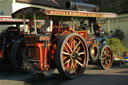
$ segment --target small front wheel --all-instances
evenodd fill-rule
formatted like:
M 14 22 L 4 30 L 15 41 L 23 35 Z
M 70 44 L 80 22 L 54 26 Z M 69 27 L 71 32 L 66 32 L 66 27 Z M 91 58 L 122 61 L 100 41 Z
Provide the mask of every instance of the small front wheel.
M 108 46 L 106 45 L 102 47 L 100 59 L 101 67 L 106 70 L 107 69 L 108 69 L 112 66 L 113 60 L 113 56 L 111 48 Z
M 77 77 L 82 74 L 85 70 L 85 69 L 87 62 L 87 47 L 85 41 L 79 34 L 73 33 L 72 34 L 68 34 L 62 37 L 57 44 L 55 55 L 55 62 L 58 69 L 60 73 L 61 74 L 68 78 L 72 79 Z

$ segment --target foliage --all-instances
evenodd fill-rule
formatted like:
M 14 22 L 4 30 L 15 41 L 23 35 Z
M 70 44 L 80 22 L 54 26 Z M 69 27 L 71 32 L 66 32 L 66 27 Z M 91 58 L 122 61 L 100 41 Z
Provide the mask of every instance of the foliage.
M 121 6 L 122 13 L 123 12 L 128 12 L 128 0 L 123 0 L 121 3 L 120 7 Z
M 121 40 L 125 39 L 124 38 L 124 34 L 120 29 L 116 29 L 114 34 L 113 37 L 119 38 Z
M 128 5 L 127 7 L 128 3 L 128 0 L 80 0 L 87 3 L 95 4 L 99 6 L 100 7 L 100 11 L 105 12 L 114 12 L 119 13 L 128 12 Z
M 99 5 L 100 4 L 100 0 L 81 0 L 81 1 L 92 4 Z
M 120 54 L 123 54 L 123 52 L 127 52 L 128 50 L 127 48 L 125 48 L 120 40 L 121 39 L 116 38 L 112 38 L 110 39 L 106 39 L 106 43 L 110 46 L 115 57 L 120 51 Z

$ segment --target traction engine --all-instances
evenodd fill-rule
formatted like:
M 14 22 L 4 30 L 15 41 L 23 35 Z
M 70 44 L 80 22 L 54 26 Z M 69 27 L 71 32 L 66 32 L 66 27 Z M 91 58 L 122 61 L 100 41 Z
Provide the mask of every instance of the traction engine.
M 18 10 L 11 15 L 15 18 L 19 18 L 19 17 L 24 19 L 24 22 L 28 20 L 28 24 L 24 23 L 24 28 L 25 26 L 24 33 L 25 31 L 24 37 L 24 41 L 26 48 L 26 53 L 25 57 L 26 61 L 30 63 L 32 68 L 37 71 L 45 73 L 46 72 L 52 72 L 56 67 L 62 76 L 72 79 L 75 78 L 79 76 L 84 72 L 89 60 L 94 61 L 100 61 L 101 67 L 104 69 L 108 69 L 110 68 L 112 64 L 113 58 L 112 52 L 110 47 L 98 41 L 95 36 L 93 32 L 93 26 L 96 21 L 96 17 L 116 17 L 116 14 L 112 13 L 89 12 L 85 11 L 67 10 L 65 10 L 36 7 L 32 6 L 33 7 L 28 7 Z M 81 26 L 81 21 L 88 24 L 88 27 L 84 28 L 83 23 Z M 38 21 L 40 20 L 44 20 L 44 21 L 40 23 Z

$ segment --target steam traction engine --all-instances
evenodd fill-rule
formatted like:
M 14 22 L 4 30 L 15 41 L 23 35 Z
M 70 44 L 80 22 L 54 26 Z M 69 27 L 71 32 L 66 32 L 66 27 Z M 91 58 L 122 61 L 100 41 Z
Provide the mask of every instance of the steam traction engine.
M 21 33 L 20 28 L 19 28 L 22 23 L 23 25 L 23 20 L 12 19 L 12 17 L 8 16 L 0 16 L 0 24 L 1 26 L 8 25 L 6 26 L 11 25 L 17 25 L 15 26 L 11 26 L 5 29 L 6 30 L 1 30 L 0 37 L 0 65 L 1 63 L 0 67 L 1 71 L 3 69 L 14 68 L 16 70 L 20 68 L 21 66 L 22 59 L 22 55 L 20 54 L 18 54 L 22 51 L 18 49 L 21 48 L 23 49 L 24 48 L 23 44 L 24 46 L 24 40 L 23 42 L 24 38 L 23 40 L 24 35 Z M 13 63 L 12 62 L 14 63 L 15 61 L 15 66 L 11 64 Z
M 57 68 L 60 73 L 61 74 L 68 78 L 73 78 L 77 77 L 83 73 L 84 72 L 88 62 L 90 59 L 94 61 L 99 60 L 100 60 L 101 66 L 104 69 L 108 69 L 110 68 L 112 64 L 113 58 L 112 52 L 109 46 L 103 44 L 103 43 L 99 44 L 99 43 L 95 38 L 93 32 L 93 23 L 95 23 L 95 18 L 98 17 L 116 17 L 116 14 L 110 13 L 89 12 L 84 11 L 66 10 L 55 9 L 39 7 L 31 6 L 33 7 L 27 7 L 19 10 L 11 15 L 15 18 L 20 18 L 24 19 L 24 21 L 28 20 L 28 24 L 27 25 L 24 23 L 25 30 L 24 28 L 25 34 L 24 39 L 25 45 L 27 49 L 26 60 L 30 62 L 32 67 L 38 71 L 47 72 L 55 68 Z M 80 25 L 80 21 L 85 22 L 88 24 L 88 29 L 82 28 Z M 39 20 L 44 20 L 44 22 L 42 23 L 38 23 L 37 21 Z

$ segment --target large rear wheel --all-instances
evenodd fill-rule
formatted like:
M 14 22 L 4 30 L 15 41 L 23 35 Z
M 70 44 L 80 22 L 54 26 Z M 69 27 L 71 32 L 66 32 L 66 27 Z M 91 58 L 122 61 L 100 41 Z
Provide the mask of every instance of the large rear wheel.
M 111 48 L 108 46 L 106 45 L 102 47 L 100 59 L 101 67 L 106 70 L 107 69 L 108 69 L 112 66 L 113 60 L 113 56 Z
M 87 62 L 87 47 L 85 43 L 85 41 L 79 34 L 73 33 L 72 34 L 68 34 L 62 37 L 57 44 L 56 50 L 55 53 L 55 59 L 56 65 L 60 73 L 61 74 L 68 78 L 72 79 L 77 77 L 81 75 L 85 70 L 85 69 Z

